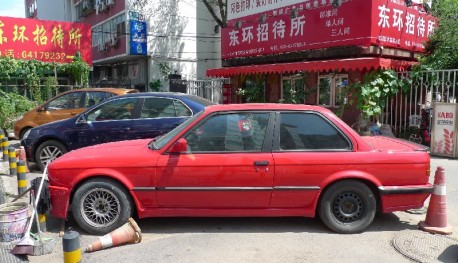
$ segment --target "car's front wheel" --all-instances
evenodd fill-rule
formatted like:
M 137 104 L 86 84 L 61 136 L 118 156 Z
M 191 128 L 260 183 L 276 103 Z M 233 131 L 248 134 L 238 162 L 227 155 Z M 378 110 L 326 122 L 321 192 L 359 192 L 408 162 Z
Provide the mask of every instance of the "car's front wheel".
M 350 234 L 361 232 L 371 224 L 375 216 L 376 210 L 376 199 L 373 192 L 368 186 L 361 182 L 353 180 L 349 180 L 339 182 L 331 186 L 324 192 L 319 205 L 319 216 L 325 225 L 332 230 L 339 233 Z
M 132 214 L 132 203 L 129 195 L 123 186 L 119 183 L 113 180 L 105 178 L 95 178 L 87 181 L 76 190 L 72 203 L 72 213 L 79 226 L 90 234 L 99 235 L 104 235 L 116 229 L 124 224 Z
M 37 150 L 35 156 L 35 160 L 37 165 L 39 169 L 43 171 L 47 163 L 52 161 L 56 159 L 64 154 L 68 152 L 67 148 L 61 143 L 57 141 L 53 140 L 49 140 L 44 142 L 37 148 Z

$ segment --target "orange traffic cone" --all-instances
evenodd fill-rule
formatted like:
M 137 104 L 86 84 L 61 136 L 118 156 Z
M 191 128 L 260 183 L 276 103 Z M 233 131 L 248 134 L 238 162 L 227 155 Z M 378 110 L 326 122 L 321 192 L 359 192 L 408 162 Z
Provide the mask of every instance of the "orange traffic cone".
M 142 238 L 140 229 L 135 221 L 131 218 L 129 218 L 127 223 L 117 229 L 102 237 L 100 237 L 86 248 L 85 252 L 92 252 L 107 248 L 116 246 L 127 243 L 139 243 Z
M 27 162 L 25 149 L 24 146 L 20 146 L 20 148 L 18 149 L 16 149 L 16 156 L 18 156 L 18 161 L 20 160 L 24 161 L 26 169 L 27 174 L 28 173 L 30 172 L 28 168 Z
M 427 232 L 448 235 L 452 233 L 452 228 L 447 226 L 446 205 L 446 195 L 445 176 L 444 169 L 440 165 L 436 171 L 435 175 L 434 184 L 434 189 L 431 195 L 426 217 L 425 221 L 421 221 L 419 224 L 420 229 Z

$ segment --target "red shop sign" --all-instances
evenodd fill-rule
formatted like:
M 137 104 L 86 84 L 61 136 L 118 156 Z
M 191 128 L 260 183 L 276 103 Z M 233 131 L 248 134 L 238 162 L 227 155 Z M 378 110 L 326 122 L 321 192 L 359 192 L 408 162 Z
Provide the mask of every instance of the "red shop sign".
M 330 0 L 314 1 L 307 0 L 287 6 L 279 6 L 284 1 L 278 1 L 278 9 L 274 3 L 270 5 L 271 10 L 256 13 L 255 8 L 258 2 L 262 4 L 265 1 L 254 1 L 232 0 L 240 2 L 236 10 L 250 7 L 251 9 L 247 16 L 234 18 L 228 22 L 228 26 L 222 30 L 222 58 L 246 57 L 342 46 L 365 46 L 376 45 L 420 52 L 424 52 L 424 43 L 437 25 L 435 18 L 425 13 L 423 8 L 417 4 L 407 8 L 403 0 L 360 0 L 342 1 L 342 5 L 337 8 L 333 8 Z M 266 4 L 271 2 L 265 0 Z M 258 10 L 263 10 L 260 6 Z
M 7 56 L 12 58 L 25 60 L 34 59 L 46 62 L 53 62 L 66 63 L 71 62 L 77 52 L 80 52 L 83 60 L 92 66 L 92 49 L 91 28 L 88 24 L 41 20 L 5 17 L 0 17 L 0 56 Z

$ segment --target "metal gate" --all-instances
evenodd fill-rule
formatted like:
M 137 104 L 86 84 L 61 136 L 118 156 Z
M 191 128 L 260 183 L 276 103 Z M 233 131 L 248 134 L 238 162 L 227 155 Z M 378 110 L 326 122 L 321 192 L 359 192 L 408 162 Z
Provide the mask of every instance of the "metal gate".
M 435 102 L 441 102 L 456 103 L 457 90 L 458 84 L 458 69 L 452 70 L 439 70 L 419 72 L 413 80 L 409 92 L 402 94 L 401 93 L 387 101 L 387 104 L 381 118 L 383 123 L 391 125 L 393 131 L 397 137 L 408 139 L 414 138 L 416 134 L 422 130 L 426 130 L 431 135 L 432 119 Z M 398 75 L 401 78 L 411 78 L 410 72 L 399 72 Z
M 222 103 L 222 97 L 223 85 L 226 80 L 224 79 L 200 80 L 190 80 L 174 79 L 170 79 L 170 86 L 169 90 L 172 91 L 185 92 L 185 93 L 199 96 L 220 104 Z

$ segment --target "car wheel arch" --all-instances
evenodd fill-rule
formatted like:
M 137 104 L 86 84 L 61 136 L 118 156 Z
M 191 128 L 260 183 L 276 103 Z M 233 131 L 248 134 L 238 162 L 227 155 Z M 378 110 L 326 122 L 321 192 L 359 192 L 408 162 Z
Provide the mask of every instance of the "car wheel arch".
M 366 177 L 363 177 L 348 176 L 344 177 L 341 177 L 329 182 L 325 184 L 325 186 L 320 188 L 320 192 L 315 201 L 314 208 L 315 206 L 315 215 L 317 215 L 320 208 L 320 204 L 322 201 L 323 196 L 326 191 L 332 186 L 341 182 L 348 181 L 355 181 L 360 182 L 364 184 L 371 190 L 374 195 L 376 202 L 376 210 L 377 212 L 381 211 L 381 207 L 382 203 L 380 192 L 378 190 L 378 186 L 381 184 L 376 184 L 375 182 L 370 180 Z
M 50 136 L 51 137 L 45 137 L 41 138 L 36 142 L 35 143 L 33 149 L 34 149 L 33 156 L 35 156 L 38 149 L 42 144 L 48 141 L 56 141 L 62 144 L 68 150 L 66 151 L 70 151 L 69 147 L 66 142 L 58 138 Z
M 22 139 L 23 135 L 29 130 L 37 126 L 27 125 L 23 127 L 22 128 L 19 132 L 19 139 Z
M 133 195 L 131 190 L 133 186 L 125 180 L 119 179 L 122 177 L 120 176 L 114 176 L 107 173 L 89 173 L 86 175 L 81 176 L 83 177 L 79 177 L 79 179 L 72 187 L 72 188 L 69 200 L 69 206 L 70 208 L 73 201 L 73 198 L 76 192 L 80 187 L 86 183 L 91 180 L 104 179 L 112 181 L 117 183 L 128 193 L 131 200 L 133 204 L 135 204 L 132 208 L 132 210 L 133 214 L 138 216 L 137 208 L 139 204 L 139 202 L 137 198 Z

